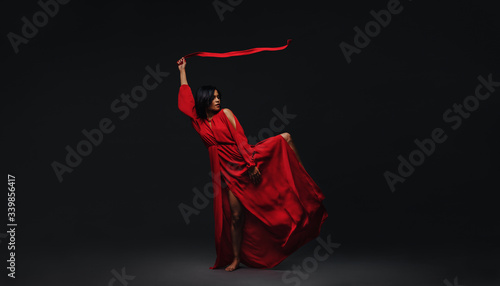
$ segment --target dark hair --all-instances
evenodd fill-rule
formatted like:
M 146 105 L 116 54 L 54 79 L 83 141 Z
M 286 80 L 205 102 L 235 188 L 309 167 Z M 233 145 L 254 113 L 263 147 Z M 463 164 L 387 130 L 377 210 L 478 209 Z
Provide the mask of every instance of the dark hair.
M 211 85 L 206 85 L 198 88 L 195 98 L 195 106 L 198 117 L 206 119 L 207 118 L 206 109 L 212 102 L 215 97 L 214 94 L 216 87 Z M 219 95 L 220 99 L 221 98 L 221 94 L 219 90 L 218 89 Z

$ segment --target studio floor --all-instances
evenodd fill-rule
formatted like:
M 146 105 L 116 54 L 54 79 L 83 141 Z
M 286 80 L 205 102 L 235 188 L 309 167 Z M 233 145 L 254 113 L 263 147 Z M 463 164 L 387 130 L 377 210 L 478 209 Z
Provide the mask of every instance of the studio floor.
M 459 286 L 500 286 L 500 249 L 478 243 L 446 245 L 401 245 L 359 244 L 343 243 L 330 254 L 321 250 L 323 261 L 315 261 L 314 250 L 319 244 L 316 240 L 311 241 L 273 269 L 255 269 L 243 266 L 234 272 L 227 272 L 222 269 L 212 270 L 208 268 L 215 262 L 215 250 L 210 240 L 195 240 L 175 243 L 170 242 L 162 246 L 149 244 L 108 247 L 94 247 L 42 249 L 27 255 L 21 253 L 17 258 L 16 279 L 11 279 L 7 285 L 117 285 L 133 286 L 188 285 L 290 285 L 387 286 L 391 285 L 418 286 Z M 301 272 L 292 272 L 300 266 Z

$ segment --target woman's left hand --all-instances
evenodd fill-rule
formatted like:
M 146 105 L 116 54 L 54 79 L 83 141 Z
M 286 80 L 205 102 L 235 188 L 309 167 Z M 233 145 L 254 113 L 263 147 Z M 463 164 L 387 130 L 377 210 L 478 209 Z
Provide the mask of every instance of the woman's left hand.
M 256 166 L 254 166 L 248 169 L 248 173 L 250 178 L 254 184 L 258 184 L 261 180 L 261 174 L 259 170 Z

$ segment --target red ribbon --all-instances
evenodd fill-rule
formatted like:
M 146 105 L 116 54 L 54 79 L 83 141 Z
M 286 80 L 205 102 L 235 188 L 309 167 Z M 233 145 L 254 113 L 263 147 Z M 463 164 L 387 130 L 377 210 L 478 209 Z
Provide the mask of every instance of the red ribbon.
M 197 52 L 191 53 L 185 56 L 184 57 L 184 58 L 193 57 L 191 56 L 212 57 L 223 58 L 237 56 L 247 55 L 256 53 L 264 51 L 278 51 L 287 48 L 290 43 L 292 39 L 288 39 L 286 45 L 278 47 L 263 47 L 253 48 L 245 50 L 239 51 L 232 51 L 223 53 L 205 52 Z

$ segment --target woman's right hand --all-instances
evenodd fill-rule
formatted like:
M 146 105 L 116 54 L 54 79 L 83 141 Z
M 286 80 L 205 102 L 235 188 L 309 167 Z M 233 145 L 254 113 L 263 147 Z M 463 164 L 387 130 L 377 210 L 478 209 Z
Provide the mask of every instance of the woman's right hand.
M 248 173 L 251 180 L 254 184 L 256 184 L 260 183 L 262 179 L 260 171 L 256 166 L 252 166 L 252 167 L 248 169 Z
M 178 67 L 180 71 L 184 70 L 186 65 L 186 59 L 183 57 L 177 61 Z

